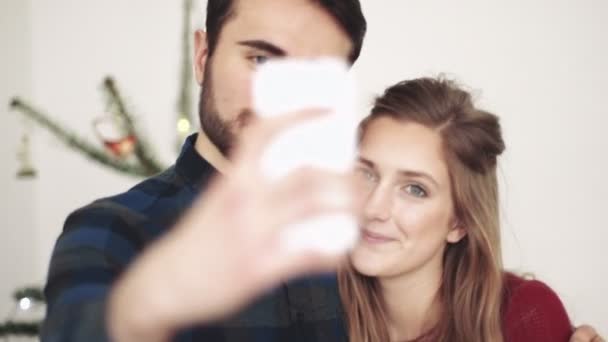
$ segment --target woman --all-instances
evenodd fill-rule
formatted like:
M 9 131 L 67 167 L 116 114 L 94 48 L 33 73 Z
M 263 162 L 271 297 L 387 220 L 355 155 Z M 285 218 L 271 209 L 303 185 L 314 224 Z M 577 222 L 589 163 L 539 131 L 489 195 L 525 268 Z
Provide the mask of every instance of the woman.
M 423 78 L 400 83 L 389 88 L 376 102 L 371 114 L 361 124 L 360 153 L 357 169 L 358 179 L 363 190 L 361 223 L 362 237 L 350 256 L 350 264 L 339 276 L 340 288 L 351 342 L 416 341 L 485 342 L 516 341 L 568 341 L 572 331 L 568 317 L 560 300 L 550 288 L 538 281 L 525 280 L 503 270 L 500 245 L 498 188 L 496 172 L 497 158 L 505 149 L 498 118 L 473 106 L 471 95 L 447 80 Z

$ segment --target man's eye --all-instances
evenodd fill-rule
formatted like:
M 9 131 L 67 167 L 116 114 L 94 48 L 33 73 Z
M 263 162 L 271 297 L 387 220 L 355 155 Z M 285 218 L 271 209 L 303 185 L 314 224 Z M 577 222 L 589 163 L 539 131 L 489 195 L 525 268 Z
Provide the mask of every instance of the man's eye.
M 413 184 L 409 184 L 411 185 L 407 185 L 402 188 L 404 192 L 415 197 L 422 198 L 428 197 L 427 193 L 421 186 Z
M 261 65 L 265 63 L 269 60 L 269 58 L 268 56 L 258 55 L 256 56 L 254 56 L 250 57 L 250 59 L 253 63 L 257 65 Z

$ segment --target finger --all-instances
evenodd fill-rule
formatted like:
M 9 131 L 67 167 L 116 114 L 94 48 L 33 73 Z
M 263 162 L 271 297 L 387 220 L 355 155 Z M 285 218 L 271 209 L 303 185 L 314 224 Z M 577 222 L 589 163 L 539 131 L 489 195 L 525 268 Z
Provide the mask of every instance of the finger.
M 259 158 L 269 143 L 279 134 L 292 127 L 303 122 L 315 119 L 327 115 L 327 111 L 319 109 L 310 109 L 312 110 L 301 111 L 287 114 L 271 118 L 266 118 L 257 120 L 243 130 L 239 143 L 239 148 L 235 153 L 236 160 L 242 161 L 245 165 L 256 165 Z
M 273 233 L 277 230 L 289 224 L 299 222 L 315 216 L 339 212 L 354 213 L 355 205 L 355 190 L 351 180 L 340 174 L 310 168 L 308 169 L 299 169 L 281 181 L 269 190 L 265 208 L 267 212 L 272 213 L 271 224 L 267 225 L 269 232 Z
M 571 338 L 570 342 L 593 342 L 602 341 L 601 336 L 600 338 L 594 328 L 588 325 L 582 325 L 577 328 Z

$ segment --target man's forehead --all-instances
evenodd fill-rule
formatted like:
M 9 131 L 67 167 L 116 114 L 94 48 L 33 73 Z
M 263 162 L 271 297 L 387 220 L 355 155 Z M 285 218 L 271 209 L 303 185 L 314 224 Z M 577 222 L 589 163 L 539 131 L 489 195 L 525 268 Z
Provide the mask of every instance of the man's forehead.
M 233 42 L 245 40 L 265 40 L 280 47 L 293 55 L 310 56 L 325 55 L 348 56 L 352 48 L 352 43 L 348 36 L 336 20 L 320 5 L 316 1 L 308 0 L 236 0 L 232 11 L 232 15 L 224 28 L 225 37 Z
M 273 11 L 277 12 L 296 8 L 300 9 L 310 7 L 316 7 L 320 8 L 318 1 L 314 0 L 234 0 L 232 7 L 233 12 L 240 11 L 240 12 Z M 296 13 L 290 13 L 293 15 Z

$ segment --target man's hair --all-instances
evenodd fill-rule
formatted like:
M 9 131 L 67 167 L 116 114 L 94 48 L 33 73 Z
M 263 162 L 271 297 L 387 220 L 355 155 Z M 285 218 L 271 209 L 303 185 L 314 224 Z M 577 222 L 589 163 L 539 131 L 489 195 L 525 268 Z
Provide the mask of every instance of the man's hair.
M 359 0 L 310 0 L 317 3 L 329 13 L 339 24 L 349 36 L 353 45 L 353 48 L 349 57 L 350 62 L 353 63 L 357 60 L 360 54 L 367 26 L 366 20 L 362 12 Z M 219 39 L 222 28 L 234 13 L 234 4 L 235 0 L 208 0 L 207 4 L 206 25 L 209 55 L 212 55 Z

